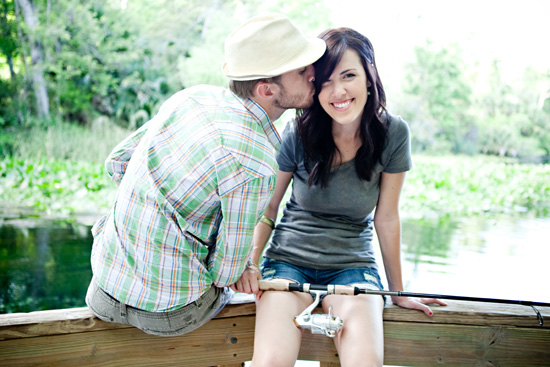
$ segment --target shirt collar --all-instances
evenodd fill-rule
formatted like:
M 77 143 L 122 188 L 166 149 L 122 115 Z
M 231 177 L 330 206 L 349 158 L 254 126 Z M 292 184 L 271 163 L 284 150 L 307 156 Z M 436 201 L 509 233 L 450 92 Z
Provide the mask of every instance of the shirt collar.
M 274 125 L 265 111 L 261 106 L 251 99 L 247 97 L 247 99 L 242 100 L 244 107 L 248 109 L 251 114 L 258 120 L 268 139 L 278 153 L 280 149 L 281 143 L 281 138 Z

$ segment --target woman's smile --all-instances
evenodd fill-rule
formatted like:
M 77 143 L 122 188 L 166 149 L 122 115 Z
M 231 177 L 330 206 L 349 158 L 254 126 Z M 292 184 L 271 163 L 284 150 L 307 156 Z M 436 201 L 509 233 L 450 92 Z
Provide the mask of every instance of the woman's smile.
M 340 111 L 344 111 L 349 107 L 353 100 L 354 99 L 348 99 L 348 100 L 337 102 L 332 103 L 332 104 L 336 110 Z

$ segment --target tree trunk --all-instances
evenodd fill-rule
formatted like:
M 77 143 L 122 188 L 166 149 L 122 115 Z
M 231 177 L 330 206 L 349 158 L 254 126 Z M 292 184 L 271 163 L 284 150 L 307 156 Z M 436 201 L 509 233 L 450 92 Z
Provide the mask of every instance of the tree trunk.
M 4 11 L 1 15 L 0 22 L 0 27 L 5 31 L 3 36 L 7 39 L 11 37 L 10 25 L 8 19 L 8 8 L 7 1 L 3 0 L 3 7 Z M 14 82 L 16 77 L 15 72 L 13 65 L 13 55 L 12 57 L 13 50 L 3 50 L 9 67 L 11 80 Z
M 36 30 L 38 27 L 38 17 L 32 0 L 16 0 L 21 10 L 25 22 L 30 30 L 29 43 L 31 54 L 31 68 L 34 93 L 35 93 L 37 114 L 41 117 L 49 117 L 49 104 L 45 78 L 43 68 L 43 62 L 44 58 L 43 53 L 43 46 L 41 41 L 36 36 Z

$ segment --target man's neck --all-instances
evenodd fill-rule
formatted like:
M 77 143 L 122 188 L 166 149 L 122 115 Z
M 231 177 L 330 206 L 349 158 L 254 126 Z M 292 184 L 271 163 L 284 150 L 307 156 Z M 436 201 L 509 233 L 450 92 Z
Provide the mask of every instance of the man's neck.
M 262 107 L 268 116 L 271 122 L 275 122 L 286 110 L 276 106 L 270 103 L 266 103 L 265 101 L 259 101 L 258 99 L 251 97 L 252 100 L 261 107 Z

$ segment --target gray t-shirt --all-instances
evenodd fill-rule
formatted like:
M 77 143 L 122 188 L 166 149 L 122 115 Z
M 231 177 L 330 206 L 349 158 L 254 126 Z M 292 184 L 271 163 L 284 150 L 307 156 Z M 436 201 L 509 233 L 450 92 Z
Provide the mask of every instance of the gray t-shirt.
M 326 189 L 318 185 L 308 186 L 309 175 L 304 165 L 304 149 L 294 121 L 289 122 L 283 133 L 283 140 L 278 159 L 279 169 L 286 172 L 294 172 L 292 183 L 292 194 L 283 211 L 283 216 L 274 233 L 264 256 L 277 260 L 281 260 L 295 265 L 319 269 L 331 269 L 368 266 L 377 268 L 372 246 L 374 209 L 378 201 L 381 172 L 394 173 L 404 172 L 412 168 L 408 123 L 399 117 L 387 115 L 391 121 L 381 160 L 383 164 L 377 163 L 374 175 L 370 182 L 358 178 L 353 159 L 332 170 Z

